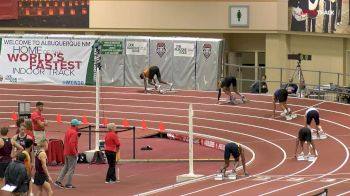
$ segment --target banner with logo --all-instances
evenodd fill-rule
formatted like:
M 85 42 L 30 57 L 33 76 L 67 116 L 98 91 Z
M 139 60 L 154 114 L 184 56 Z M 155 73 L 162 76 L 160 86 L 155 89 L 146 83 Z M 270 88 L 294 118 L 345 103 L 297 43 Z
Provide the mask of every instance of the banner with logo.
M 174 45 L 174 56 L 183 57 L 194 57 L 195 53 L 195 43 L 189 43 L 179 42 L 175 42 Z
M 142 40 L 127 40 L 126 45 L 126 54 L 129 55 L 147 55 L 148 53 L 148 41 Z
M 196 74 L 196 89 L 199 90 L 215 90 L 217 89 L 217 85 L 219 65 L 219 61 L 221 57 L 220 54 L 220 46 L 221 42 L 220 40 L 212 39 L 198 39 L 197 42 L 197 47 Z
M 139 77 L 142 72 L 145 68 L 149 66 L 149 49 L 148 51 L 149 43 L 149 37 L 127 37 L 126 40 L 126 46 L 125 67 L 125 85 L 128 86 L 143 86 L 143 80 Z
M 289 27 L 290 31 L 310 32 L 325 33 L 331 33 L 346 34 L 350 33 L 349 23 L 350 12 L 349 1 L 341 0 L 288 0 L 289 12 Z
M 30 83 L 53 84 L 76 85 L 85 85 L 88 75 L 87 71 L 88 69 L 89 61 L 92 57 L 91 50 L 95 40 L 89 39 L 54 38 L 18 38 L 12 37 L 14 38 L 0 38 L 1 47 L 0 48 L 0 73 L 3 83 Z
M 114 37 L 112 38 L 102 38 L 101 43 L 102 70 L 101 73 L 102 77 L 102 85 L 120 86 L 124 86 L 124 71 L 125 65 L 124 67 L 125 57 L 125 38 L 123 37 Z
M 158 66 L 160 70 L 162 79 L 168 82 L 172 82 L 173 68 L 172 64 L 173 54 L 173 42 L 171 38 L 151 38 L 150 41 L 150 66 Z
M 196 45 L 196 38 L 174 38 L 174 45 L 173 68 L 173 80 L 176 88 L 183 89 L 191 89 L 191 90 L 195 89 L 195 63 L 196 59 L 195 57 L 196 51 L 195 53 Z

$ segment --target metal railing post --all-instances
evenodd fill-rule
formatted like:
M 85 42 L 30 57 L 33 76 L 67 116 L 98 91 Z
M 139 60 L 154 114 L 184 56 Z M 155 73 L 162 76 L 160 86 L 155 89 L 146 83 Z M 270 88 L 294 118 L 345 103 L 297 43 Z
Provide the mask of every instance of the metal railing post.
M 337 96 L 337 101 L 340 102 L 340 91 L 339 87 L 340 77 L 340 73 L 337 73 L 337 86 L 336 90 L 337 88 L 336 92 Z
M 321 73 L 319 70 L 319 77 L 318 86 L 319 88 L 318 99 L 320 99 L 321 87 Z
M 282 86 L 282 78 L 283 70 L 284 69 L 280 68 L 280 89 Z

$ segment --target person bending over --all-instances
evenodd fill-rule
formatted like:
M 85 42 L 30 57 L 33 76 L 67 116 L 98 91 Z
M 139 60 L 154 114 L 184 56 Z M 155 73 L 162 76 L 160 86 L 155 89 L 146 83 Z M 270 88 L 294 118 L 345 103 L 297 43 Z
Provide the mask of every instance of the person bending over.
M 305 113 L 306 127 L 309 127 L 307 128 L 311 129 L 311 123 L 313 119 L 315 121 L 317 134 L 319 136 L 320 133 L 324 133 L 321 126 L 320 125 L 319 112 L 316 108 L 312 107 L 310 107 L 310 109 L 309 107 Z
M 273 104 L 273 118 L 277 117 L 276 116 L 275 114 L 276 108 L 276 102 L 278 102 L 285 115 L 286 116 L 291 114 L 291 111 L 289 107 L 288 109 L 287 103 L 288 93 L 286 89 L 282 88 L 277 90 L 276 90 L 272 98 Z
M 231 142 L 232 143 L 228 143 L 225 145 L 224 158 L 224 164 L 223 168 L 220 169 L 220 172 L 223 173 L 224 176 L 226 176 L 226 171 L 229 166 L 230 162 L 230 157 L 231 153 L 234 159 L 233 162 L 233 166 L 232 173 L 236 173 L 236 168 L 238 167 L 239 163 L 239 159 L 241 158 L 242 165 L 245 176 L 247 176 L 249 175 L 246 170 L 246 166 L 245 155 L 243 147 L 239 144 L 238 144 Z
M 298 155 L 298 149 L 300 145 L 301 153 L 302 157 L 304 154 L 304 143 L 307 142 L 307 146 L 310 151 L 310 146 L 312 146 L 313 152 L 314 155 L 317 156 L 316 152 L 316 148 L 314 143 L 312 139 L 312 136 L 310 128 L 304 127 L 299 130 L 298 136 L 296 140 L 295 157 L 299 156 Z
M 231 90 L 230 88 L 232 84 L 233 92 L 238 95 L 239 95 L 242 101 L 244 102 L 245 98 L 245 96 L 241 94 L 240 93 L 237 89 L 237 82 L 235 77 L 231 76 L 227 76 L 219 82 L 218 89 L 218 99 L 217 103 L 219 103 L 221 95 L 221 89 L 223 89 L 224 93 L 229 96 L 230 102 L 233 103 L 235 99 L 235 97 L 231 94 Z
M 173 88 L 173 84 L 168 82 L 166 82 L 161 79 L 161 75 L 160 72 L 159 67 L 155 66 L 152 66 L 148 68 L 143 69 L 145 70 L 140 74 L 140 78 L 144 80 L 144 83 L 145 93 L 147 93 L 147 85 L 149 84 L 156 87 L 155 88 L 157 91 L 160 87 L 160 85 L 158 84 L 156 84 L 156 79 L 155 81 L 154 76 L 157 76 L 157 79 L 159 83 L 166 84 L 170 86 L 170 90 L 171 89 Z

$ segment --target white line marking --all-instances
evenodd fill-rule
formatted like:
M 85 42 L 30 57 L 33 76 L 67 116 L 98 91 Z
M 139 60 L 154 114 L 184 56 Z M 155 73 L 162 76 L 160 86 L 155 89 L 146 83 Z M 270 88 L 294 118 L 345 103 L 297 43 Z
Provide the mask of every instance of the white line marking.
M 258 186 L 272 182 L 282 180 L 280 179 L 284 179 L 295 175 L 305 171 L 305 170 L 309 169 L 312 165 L 316 163 L 316 160 L 314 161 L 306 167 L 301 170 L 298 171 L 294 173 L 281 177 L 271 180 L 256 184 L 244 187 L 244 188 L 237 189 L 237 190 L 225 193 L 220 195 L 220 196 L 233 194 L 234 193 L 244 190 L 254 187 Z
M 287 186 L 277 189 L 274 190 L 260 195 L 266 195 L 282 190 L 302 184 L 312 181 L 317 179 L 322 178 L 337 171 L 343 167 L 348 160 L 349 158 L 349 152 L 344 143 L 341 142 L 341 141 L 334 137 L 330 135 L 327 135 L 330 137 L 335 140 L 343 146 L 346 152 L 346 157 L 342 164 L 335 169 L 330 172 L 327 173 L 315 178 L 301 182 L 302 183 L 298 183 L 291 185 Z
M 337 104 L 339 104 L 338 102 Z M 332 103 L 333 103 L 333 102 L 332 101 Z
M 314 189 L 310 191 L 306 192 L 302 194 L 297 195 L 300 196 L 306 195 L 310 193 L 314 192 L 318 190 L 325 189 L 323 188 L 329 187 L 342 183 L 350 180 L 350 179 L 347 179 L 334 183 L 321 187 L 320 187 L 316 189 Z
M 240 132 L 230 131 L 218 128 L 202 126 L 195 126 L 195 127 L 211 129 L 218 131 L 222 131 L 225 132 L 238 134 L 243 135 L 250 137 L 256 138 L 257 139 L 262 140 L 275 146 L 280 149 L 283 153 L 283 160 L 278 164 L 276 166 L 258 174 L 250 176 L 251 177 L 258 176 L 256 175 L 261 175 L 265 173 L 269 172 L 275 169 L 284 163 L 286 159 L 286 153 L 279 145 L 275 144 L 272 142 L 259 137 L 243 133 Z M 208 187 L 204 190 L 227 184 L 231 183 L 233 182 L 227 182 L 225 183 L 219 184 L 214 186 Z M 268 128 L 256 126 L 262 129 L 266 129 Z M 245 179 L 241 179 L 234 181 L 235 182 L 242 180 L 244 180 Z M 277 130 L 273 130 L 277 132 L 284 133 L 282 132 Z M 146 193 L 141 193 L 141 195 L 144 195 Z M 169 122 L 171 124 L 175 124 L 175 123 Z M 159 191 L 156 189 L 152 191 Z M 314 162 L 309 165 L 311 166 Z M 290 135 L 293 137 L 295 136 Z M 176 123 L 176 124 L 180 124 L 178 123 Z M 210 120 L 209 118 L 208 120 Z M 228 123 L 230 123 L 229 121 Z M 167 190 L 169 190 L 168 188 Z M 201 191 L 203 191 L 202 189 Z M 151 192 L 153 193 L 155 192 Z
M 146 192 L 138 194 L 136 195 L 150 195 L 168 190 L 169 190 L 182 186 L 196 182 L 197 182 L 213 178 L 215 174 L 210 175 L 206 176 L 200 178 L 175 184 L 164 187 Z M 231 142 L 233 141 L 222 138 L 217 137 L 204 134 L 194 133 L 194 135 L 201 137 L 206 137 L 212 139 L 220 140 L 226 142 Z M 252 158 L 248 163 L 247 161 L 247 165 L 250 165 L 255 159 L 255 154 L 253 150 L 246 146 L 243 147 L 245 147 L 253 154 Z M 188 134 L 188 132 L 186 131 L 173 130 L 173 132 L 181 133 L 184 134 Z M 241 166 L 236 169 L 241 170 L 242 168 L 242 166 Z M 239 133 L 238 131 L 237 134 Z
M 350 194 L 350 190 L 348 191 L 347 191 L 343 193 L 337 195 L 337 196 L 341 196 Z

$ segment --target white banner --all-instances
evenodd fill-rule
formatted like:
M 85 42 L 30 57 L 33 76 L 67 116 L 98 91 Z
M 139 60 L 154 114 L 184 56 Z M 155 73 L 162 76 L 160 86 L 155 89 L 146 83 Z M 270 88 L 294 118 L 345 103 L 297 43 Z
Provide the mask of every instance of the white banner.
M 85 85 L 89 60 L 94 40 L 76 40 L 68 38 L 64 39 L 46 38 L 1 38 L 0 59 L 0 82 L 9 83 L 49 83 L 71 85 Z
M 187 57 L 194 57 L 195 51 L 195 44 L 193 43 L 174 43 L 174 56 Z
M 148 43 L 149 42 L 141 41 L 126 41 L 126 54 L 129 55 L 147 55 Z

